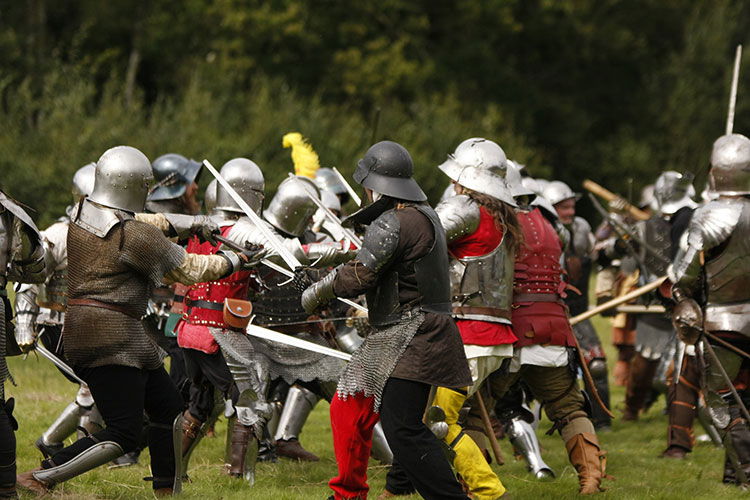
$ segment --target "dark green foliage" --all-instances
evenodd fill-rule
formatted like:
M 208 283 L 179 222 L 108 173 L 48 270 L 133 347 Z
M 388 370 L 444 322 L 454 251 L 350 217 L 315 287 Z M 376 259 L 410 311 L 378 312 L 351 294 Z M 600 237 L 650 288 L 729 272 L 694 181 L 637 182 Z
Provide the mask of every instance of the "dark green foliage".
M 664 168 L 704 172 L 712 141 L 723 132 L 734 46 L 747 40 L 750 25 L 747 5 L 726 0 L 582 0 L 578 1 L 500 0 L 479 2 L 452 0 L 385 0 L 378 2 L 278 0 L 125 0 L 111 3 L 91 0 L 30 0 L 3 3 L 0 9 L 0 185 L 38 210 L 41 224 L 55 219 L 68 201 L 67 185 L 72 171 L 121 142 L 142 148 L 151 158 L 171 151 L 219 163 L 238 155 L 250 156 L 264 168 L 272 187 L 292 167 L 288 150 L 281 149 L 281 135 L 294 129 L 309 137 L 325 166 L 335 165 L 348 173 L 369 144 L 375 109 L 381 108 L 378 137 L 401 141 L 414 155 L 419 180 L 434 199 L 447 183 L 433 169 L 463 138 L 483 135 L 500 142 L 510 157 L 528 165 L 531 175 L 561 178 L 577 188 L 586 176 L 625 194 L 627 177 L 635 178 L 635 189 L 651 181 Z M 742 73 L 735 131 L 743 132 L 750 119 L 746 95 L 750 72 Z

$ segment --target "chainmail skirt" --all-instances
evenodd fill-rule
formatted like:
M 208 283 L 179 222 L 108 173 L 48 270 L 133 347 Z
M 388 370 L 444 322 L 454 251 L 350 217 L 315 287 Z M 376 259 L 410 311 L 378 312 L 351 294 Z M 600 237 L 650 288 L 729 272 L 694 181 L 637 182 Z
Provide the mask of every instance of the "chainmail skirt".
M 381 329 L 377 328 L 366 337 L 362 345 L 353 353 L 350 361 L 339 379 L 337 390 L 338 397 L 343 400 L 362 391 L 365 397 L 374 397 L 373 411 L 378 412 L 380 407 L 383 389 L 388 379 L 425 318 L 421 311 L 415 309 L 404 313 L 398 323 Z

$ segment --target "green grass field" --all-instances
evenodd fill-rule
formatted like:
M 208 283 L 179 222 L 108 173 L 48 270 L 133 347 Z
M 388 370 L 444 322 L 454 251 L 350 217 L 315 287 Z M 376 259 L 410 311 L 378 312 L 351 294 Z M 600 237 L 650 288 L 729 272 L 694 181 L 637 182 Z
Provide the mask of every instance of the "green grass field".
M 605 482 L 608 489 L 600 498 L 708 499 L 737 498 L 742 492 L 720 483 L 723 452 L 709 444 L 699 444 L 686 461 L 673 461 L 657 458 L 665 446 L 666 418 L 662 413 L 664 402 L 662 397 L 638 423 L 623 423 L 616 420 L 611 431 L 599 437 L 608 452 L 608 471 L 616 480 Z M 204 440 L 193 456 L 190 474 L 193 481 L 184 487 L 184 498 L 247 499 L 324 499 L 330 494 L 326 481 L 337 471 L 333 456 L 327 404 L 321 403 L 314 411 L 301 437 L 303 444 L 321 457 L 321 461 L 313 464 L 285 462 L 258 465 L 256 485 L 252 488 L 221 473 L 226 422 L 217 424 L 217 438 Z M 6 393 L 16 398 L 16 416 L 20 424 L 18 434 L 18 467 L 21 472 L 39 465 L 40 455 L 33 445 L 34 441 L 52 420 L 74 397 L 76 388 L 65 380 L 46 360 L 38 359 L 33 354 L 27 359 L 14 358 L 9 363 L 19 387 L 6 383 Z M 548 437 L 542 433 L 549 428 L 549 422 L 543 421 L 539 432 L 545 459 L 558 475 L 557 481 L 540 483 L 526 472 L 524 463 L 513 460 L 508 442 L 501 442 L 507 465 L 495 469 L 515 499 L 572 498 L 578 496 L 575 472 L 568 463 L 563 444 L 558 435 Z M 53 494 L 54 498 L 88 499 L 101 498 L 151 498 L 150 484 L 141 479 L 149 474 L 148 455 L 144 452 L 139 466 L 112 470 L 100 468 L 58 487 Z M 383 490 L 386 468 L 374 465 L 370 470 L 371 497 L 375 498 Z M 614 359 L 608 344 L 609 328 L 604 320 L 598 319 L 596 325 L 608 349 L 609 359 Z M 623 399 L 623 388 L 613 388 L 613 404 L 617 415 Z M 697 434 L 703 433 L 698 425 Z

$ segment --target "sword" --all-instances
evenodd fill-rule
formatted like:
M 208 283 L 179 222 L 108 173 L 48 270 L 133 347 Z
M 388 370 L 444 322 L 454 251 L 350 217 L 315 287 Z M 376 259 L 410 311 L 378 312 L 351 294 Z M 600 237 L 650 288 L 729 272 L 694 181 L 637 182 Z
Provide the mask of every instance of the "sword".
M 336 169 L 338 168 L 334 167 L 332 169 L 334 173 L 338 176 L 339 180 L 342 182 L 353 201 L 357 204 L 358 207 L 361 207 L 362 203 L 361 199 L 354 190 L 341 173 Z
M 76 375 L 72 368 L 51 352 L 41 345 L 37 343 L 35 350 L 44 357 L 50 361 L 58 368 L 81 384 L 83 385 L 87 385 L 86 382 Z
M 352 231 L 347 228 L 343 227 L 340 220 L 329 208 L 325 206 L 321 200 L 305 189 L 304 192 L 318 207 L 334 225 L 344 233 L 345 237 L 349 239 L 358 249 L 362 247 L 362 243 L 359 237 Z M 288 178 L 292 178 L 299 182 L 295 175 L 290 173 Z
M 736 105 L 740 64 L 742 52 L 742 45 L 737 45 L 731 86 L 728 109 L 728 113 L 725 132 L 726 135 L 731 134 L 733 130 L 734 118 Z
M 265 328 L 250 324 L 246 329 L 247 334 L 254 337 L 263 339 L 278 343 L 303 349 L 309 351 L 337 358 L 346 361 L 350 361 L 352 355 L 338 350 L 323 346 L 292 336 L 273 331 Z
M 264 260 L 263 263 L 289 277 L 295 277 L 293 270 L 303 266 L 298 259 L 292 254 L 266 225 L 266 224 L 249 206 L 242 198 L 211 164 L 207 159 L 203 159 L 203 164 L 206 168 L 217 180 L 248 217 L 256 226 L 264 237 L 269 245 L 274 249 L 286 264 L 290 270 L 286 270 L 279 266 L 271 266 L 270 261 Z M 338 300 L 350 306 L 366 312 L 367 309 L 351 300 L 337 297 Z

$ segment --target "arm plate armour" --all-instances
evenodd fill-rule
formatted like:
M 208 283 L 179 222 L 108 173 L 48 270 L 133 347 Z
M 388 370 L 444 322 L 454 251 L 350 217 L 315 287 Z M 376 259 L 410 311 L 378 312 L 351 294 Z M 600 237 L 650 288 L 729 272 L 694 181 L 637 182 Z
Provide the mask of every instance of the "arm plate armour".
M 10 244 L 10 269 L 8 275 L 10 281 L 25 283 L 42 283 L 45 279 L 45 250 L 36 228 L 32 232 L 26 223 L 14 216 Z
M 398 247 L 399 237 L 400 223 L 394 211 L 390 210 L 381 215 L 367 227 L 363 241 L 362 247 L 359 251 L 356 258 L 362 264 L 376 273 L 378 273 L 390 263 Z
M 439 203 L 435 210 L 445 231 L 448 244 L 467 235 L 472 234 L 478 229 L 480 222 L 480 208 L 478 204 L 467 195 L 456 195 L 445 200 Z
M 246 218 L 240 218 L 233 226 L 227 235 L 227 238 L 240 245 L 244 246 L 249 243 L 250 244 L 262 245 L 267 252 L 266 258 L 275 263 L 280 264 L 284 264 L 284 262 L 263 234 L 253 222 Z M 264 221 L 269 231 L 276 236 L 279 241 L 304 265 L 310 264 L 298 238 L 286 238 L 282 236 L 269 224 Z
M 593 251 L 594 243 L 594 238 L 591 226 L 586 220 L 581 217 L 575 217 L 574 221 L 571 228 L 572 235 L 572 244 L 571 249 L 576 256 L 583 257 L 590 257 Z
M 739 220 L 742 210 L 742 204 L 728 200 L 720 199 L 708 203 L 695 211 L 687 231 L 687 237 L 681 238 L 681 244 L 669 273 L 669 278 L 678 287 L 693 293 L 700 282 L 699 278 L 702 265 L 700 261 L 700 253 L 722 244 L 732 233 Z

